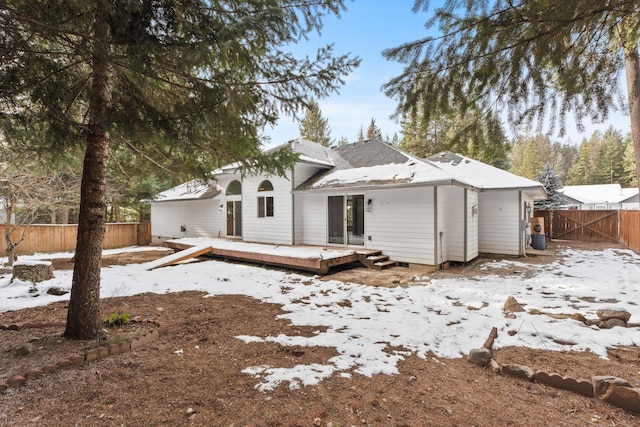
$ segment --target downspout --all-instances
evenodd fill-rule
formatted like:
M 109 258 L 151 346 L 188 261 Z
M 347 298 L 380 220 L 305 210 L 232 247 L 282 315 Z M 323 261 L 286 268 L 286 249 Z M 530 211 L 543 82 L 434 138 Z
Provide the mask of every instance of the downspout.
M 434 185 L 434 234 L 433 232 L 434 238 L 434 265 L 438 265 L 438 208 L 438 196 L 437 198 L 438 191 L 438 187 Z
M 464 230 L 463 235 L 464 239 L 463 248 L 463 258 L 465 263 L 467 261 L 468 247 L 468 190 L 466 187 L 464 190 Z
M 294 193 L 295 185 L 295 166 L 291 168 L 291 225 L 292 229 L 291 242 L 292 245 L 296 245 L 296 229 L 295 206 L 295 197 Z

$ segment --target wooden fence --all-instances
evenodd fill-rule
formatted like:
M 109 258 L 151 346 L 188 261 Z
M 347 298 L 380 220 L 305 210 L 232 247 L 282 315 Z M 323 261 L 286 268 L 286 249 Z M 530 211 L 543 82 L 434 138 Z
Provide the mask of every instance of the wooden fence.
M 611 241 L 623 244 L 633 250 L 640 253 L 640 211 L 630 210 L 555 210 L 551 211 L 536 211 L 535 216 L 544 218 L 545 233 L 549 238 L 554 239 L 588 241 Z
M 47 225 L 35 224 L 28 227 L 25 238 L 18 247 L 18 254 L 66 252 L 75 251 L 77 234 L 77 225 Z M 107 223 L 106 227 L 103 248 L 108 249 L 139 245 L 148 245 L 151 241 L 151 223 Z M 0 224 L 0 255 L 5 255 L 6 245 L 4 237 L 5 225 Z M 22 232 L 18 229 L 13 240 L 17 241 L 17 237 Z

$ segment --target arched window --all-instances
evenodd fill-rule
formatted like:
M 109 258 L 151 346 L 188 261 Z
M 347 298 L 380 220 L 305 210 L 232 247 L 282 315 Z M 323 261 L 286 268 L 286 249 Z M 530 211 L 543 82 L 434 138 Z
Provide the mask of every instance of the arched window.
M 274 197 L 272 196 L 262 195 L 258 197 L 257 201 L 258 209 L 258 218 L 273 217 L 274 215 Z M 258 188 L 258 193 L 265 192 L 273 192 L 273 187 L 272 183 L 268 180 L 263 180 L 260 184 Z
M 227 196 L 232 195 L 240 195 L 242 192 L 242 186 L 240 182 L 236 180 L 232 180 L 228 185 L 225 193 Z
M 263 180 L 265 181 L 262 181 L 258 188 L 259 193 L 260 192 L 267 191 L 273 191 L 273 187 L 272 183 L 268 180 Z

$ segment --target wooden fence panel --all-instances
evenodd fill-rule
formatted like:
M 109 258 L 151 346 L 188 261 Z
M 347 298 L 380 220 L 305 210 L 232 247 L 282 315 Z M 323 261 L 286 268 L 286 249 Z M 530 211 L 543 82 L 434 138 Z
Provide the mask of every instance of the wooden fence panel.
M 601 210 L 597 211 L 577 210 L 557 210 L 553 212 L 551 231 L 550 237 L 556 239 L 586 241 L 613 241 L 618 242 L 619 231 L 618 210 Z
M 634 211 L 624 210 L 620 212 L 620 242 L 636 252 L 640 253 L 640 211 Z
M 28 227 L 25 238 L 18 248 L 18 254 L 65 252 L 75 251 L 77 236 L 77 225 L 47 225 L 35 224 Z M 148 245 L 151 240 L 150 223 L 110 223 L 106 225 L 103 249 L 109 249 L 140 245 Z M 5 254 L 6 248 L 4 237 L 5 225 L 0 224 L 0 254 Z

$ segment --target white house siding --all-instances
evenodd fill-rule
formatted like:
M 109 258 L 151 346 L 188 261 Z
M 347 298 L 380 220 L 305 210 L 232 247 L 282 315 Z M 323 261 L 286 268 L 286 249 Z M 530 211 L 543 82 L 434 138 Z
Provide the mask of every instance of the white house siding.
M 439 195 L 438 193 L 439 223 L 439 231 L 443 231 L 443 247 L 444 253 L 442 259 L 439 255 L 437 260 L 465 262 L 477 256 L 477 224 L 474 230 L 471 214 L 471 203 L 474 203 L 472 197 L 470 198 L 469 194 L 478 194 L 460 187 L 450 186 L 438 187 Z M 470 246 L 475 246 L 476 253 L 469 257 L 468 251 Z M 467 200 L 465 212 L 465 197 Z M 465 220 L 467 223 L 465 227 Z
M 265 178 L 264 176 L 246 176 L 242 183 L 242 198 L 243 202 L 242 213 L 243 240 L 250 242 L 281 244 L 293 244 L 292 217 L 292 182 L 286 178 L 274 176 L 267 178 L 273 185 L 273 192 L 258 193 L 258 187 Z M 274 196 L 274 217 L 258 218 L 257 200 L 258 196 Z
M 307 199 L 304 194 L 298 193 L 293 195 L 294 211 L 294 244 L 305 244 L 306 240 L 304 206 L 305 203 L 314 203 L 312 202 L 307 202 Z M 293 176 L 293 187 L 296 188 L 320 171 L 319 167 L 307 164 L 297 164 Z M 322 243 L 313 243 L 315 244 L 322 245 L 326 244 L 326 239 L 325 234 L 319 233 L 321 234 L 320 238 L 314 237 L 314 234 L 318 234 L 317 230 L 315 231 L 317 232 L 309 231 L 311 234 L 310 239 L 316 241 L 322 241 Z M 315 227 L 317 228 L 317 223 L 310 224 L 311 228 Z M 322 206 L 319 207 L 320 211 L 322 211 Z
M 296 209 L 299 215 L 297 218 L 297 226 L 300 230 L 296 243 L 300 244 L 315 245 L 323 246 L 327 244 L 327 193 L 296 193 L 295 197 Z M 366 218 L 365 220 L 365 228 L 366 226 Z
M 170 238 L 193 237 L 216 237 L 220 233 L 225 234 L 223 215 L 219 212 L 219 207 L 222 202 L 220 195 L 214 198 L 198 200 L 154 202 L 151 204 L 152 236 L 154 240 L 164 240 Z M 185 231 L 180 231 L 183 226 Z
M 465 262 L 473 259 L 477 257 L 479 253 L 478 221 L 479 215 L 479 210 L 478 201 L 479 195 L 477 191 L 467 190 L 467 243 L 466 258 Z
M 479 193 L 478 239 L 479 251 L 485 253 L 492 253 L 510 255 L 520 255 L 521 251 L 520 232 L 521 222 L 520 218 L 521 212 L 519 191 L 487 191 Z
M 415 188 L 401 188 L 372 190 L 365 192 L 365 199 L 372 199 L 372 212 L 365 212 L 365 246 L 369 249 L 380 249 L 394 261 L 434 265 L 435 256 L 434 247 L 434 187 L 419 187 Z

